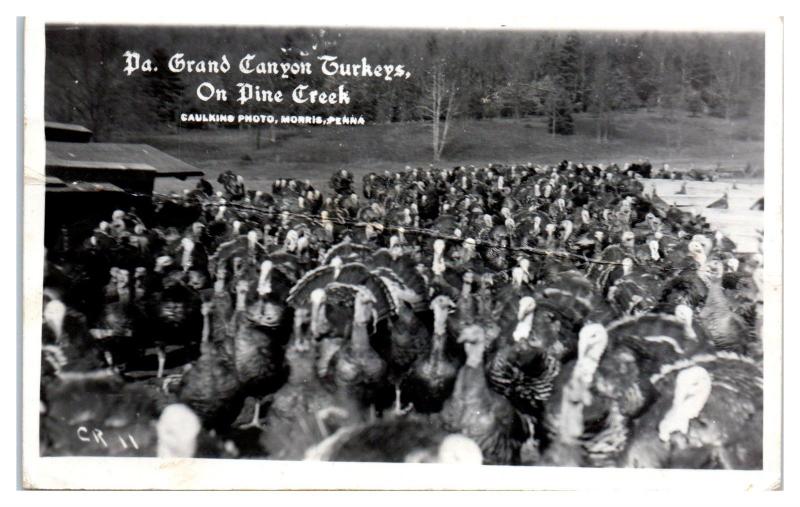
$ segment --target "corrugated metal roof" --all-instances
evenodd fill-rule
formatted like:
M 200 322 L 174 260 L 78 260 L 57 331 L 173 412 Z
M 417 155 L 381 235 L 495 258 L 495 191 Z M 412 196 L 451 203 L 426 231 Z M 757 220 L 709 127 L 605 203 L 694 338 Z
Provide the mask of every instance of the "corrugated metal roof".
M 179 173 L 199 170 L 195 167 L 146 144 L 108 143 L 76 143 L 47 141 L 46 146 L 46 166 L 51 167 L 133 170 L 155 170 L 159 172 Z

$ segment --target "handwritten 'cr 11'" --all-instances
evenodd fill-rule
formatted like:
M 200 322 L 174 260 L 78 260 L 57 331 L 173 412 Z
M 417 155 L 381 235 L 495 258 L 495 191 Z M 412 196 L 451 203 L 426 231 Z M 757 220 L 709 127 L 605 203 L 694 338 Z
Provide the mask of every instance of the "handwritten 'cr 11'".
M 123 434 L 115 433 L 108 436 L 104 436 L 104 432 L 100 429 L 96 428 L 90 429 L 84 426 L 79 426 L 76 431 L 78 439 L 83 442 L 99 444 L 106 448 L 117 446 L 123 450 L 131 448 L 138 450 L 139 446 L 131 433 Z

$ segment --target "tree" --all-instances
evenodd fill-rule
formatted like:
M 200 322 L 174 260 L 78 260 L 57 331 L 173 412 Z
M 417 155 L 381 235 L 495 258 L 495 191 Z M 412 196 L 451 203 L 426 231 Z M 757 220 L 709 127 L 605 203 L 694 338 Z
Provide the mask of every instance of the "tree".
M 528 113 L 539 109 L 542 101 L 541 95 L 536 89 L 539 85 L 536 83 L 517 81 L 512 81 L 501 87 L 489 98 L 499 105 L 503 111 L 510 111 L 515 118 L 519 118 Z
M 569 97 L 565 89 L 559 85 L 557 80 L 549 75 L 547 75 L 529 85 L 528 86 L 530 100 L 534 100 L 537 105 L 537 110 L 546 117 L 547 121 L 548 133 L 554 136 L 557 134 L 570 134 L 574 132 L 571 114 L 566 110 L 565 106 L 569 101 Z
M 564 108 L 569 111 L 570 120 L 571 122 L 571 113 L 579 109 L 583 101 L 584 75 L 581 71 L 581 59 L 583 52 L 583 46 L 579 35 L 575 32 L 568 34 L 558 53 L 556 80 L 560 87 L 562 87 L 565 93 L 563 104 Z
M 630 78 L 632 87 L 639 105 L 649 108 L 655 105 L 658 90 L 660 57 L 664 44 L 659 41 L 654 42 L 651 34 L 640 34 L 633 39 L 629 47 L 629 54 L 626 61 L 626 73 Z
M 717 115 L 729 120 L 744 108 L 740 105 L 743 87 L 745 57 L 740 48 L 730 47 L 723 51 L 717 63 L 711 87 L 715 96 L 719 99 L 714 110 Z
M 701 95 L 697 90 L 693 90 L 687 95 L 686 105 L 691 117 L 695 118 L 703 111 L 704 103 L 702 99 Z
M 455 71 L 450 72 L 449 68 L 460 69 L 457 48 L 442 48 L 436 36 L 432 35 L 426 40 L 425 47 L 427 58 L 431 63 L 425 75 L 422 87 L 422 102 L 419 107 L 423 114 L 423 118 L 431 120 L 432 132 L 432 151 L 433 161 L 437 162 L 440 160 L 448 139 L 449 130 L 452 119 L 456 114 L 456 105 L 457 81 L 454 77 Z M 448 49 L 452 49 L 447 54 L 446 58 L 443 53 Z
M 608 51 L 604 46 L 604 42 L 600 41 L 600 47 L 595 56 L 594 74 L 591 86 L 591 105 L 590 109 L 595 115 L 595 119 L 596 139 L 598 143 L 607 142 L 609 137 L 611 104 L 612 100 L 612 70 L 610 66 Z
M 428 73 L 428 85 L 425 89 L 426 104 L 421 105 L 421 109 L 426 112 L 432 123 L 432 137 L 433 159 L 435 163 L 439 161 L 448 140 L 448 136 L 451 119 L 456 114 L 456 88 L 455 83 L 447 78 L 443 62 L 437 62 Z
M 539 93 L 543 93 L 545 108 L 548 118 L 548 132 L 554 135 L 574 135 L 574 126 L 573 113 L 581 108 L 583 87 L 582 82 L 582 75 L 579 71 L 579 59 L 582 48 L 578 35 L 570 32 L 562 44 L 558 40 L 554 40 L 554 46 L 546 64 L 549 71 L 546 77 L 547 81 L 542 80 L 538 83 Z
M 152 59 L 158 70 L 147 75 L 147 84 L 145 88 L 146 93 L 152 98 L 152 107 L 158 119 L 168 124 L 174 124 L 181 109 L 184 97 L 185 86 L 180 76 L 168 71 L 168 54 L 163 48 L 157 48 L 152 55 Z
M 280 45 L 276 49 L 273 45 L 273 53 L 281 64 L 316 62 L 317 57 L 327 51 L 334 43 L 326 39 L 326 33 L 325 29 L 309 30 L 297 28 L 286 31 L 280 39 Z M 301 75 L 289 74 L 285 78 L 281 75 L 269 75 L 257 76 L 257 83 L 263 88 L 283 91 L 283 101 L 270 104 L 269 111 L 277 118 L 284 114 L 301 115 L 315 113 L 319 111 L 318 107 L 309 103 L 299 104 L 292 101 L 291 96 L 292 91 L 300 84 L 306 85 L 311 89 L 318 89 L 325 79 L 321 73 L 317 72 L 310 75 L 305 74 Z M 257 150 L 262 148 L 265 127 L 260 125 L 253 125 L 255 146 Z M 276 144 L 278 128 L 274 122 L 266 127 L 267 142 Z M 264 111 L 264 106 L 252 100 L 246 107 L 247 112 L 260 112 Z
M 434 32 L 417 30 L 256 28 L 119 27 L 48 25 L 46 36 L 46 118 L 80 123 L 94 130 L 98 139 L 109 139 L 135 130 L 160 128 L 172 122 L 176 110 L 208 109 L 192 93 L 199 83 L 207 80 L 230 93 L 231 99 L 214 105 L 220 113 L 325 114 L 363 115 L 368 122 L 431 121 L 436 131 L 435 156 L 441 157 L 456 130 L 450 124 L 455 115 L 476 119 L 503 116 L 544 115 L 551 135 L 572 134 L 575 114 L 592 112 L 599 141 L 608 140 L 617 111 L 643 106 L 658 107 L 668 119 L 684 113 L 709 114 L 731 119 L 745 116 L 756 121 L 763 111 L 764 61 L 764 38 L 762 34 L 615 33 L 451 30 Z M 237 83 L 245 81 L 288 94 L 299 83 L 326 90 L 343 84 L 351 94 L 350 105 L 293 104 L 290 98 L 282 103 L 236 103 Z M 402 64 L 411 74 L 412 78 L 388 80 L 325 75 L 317 70 L 321 53 L 339 57 L 339 62 L 357 64 L 364 56 L 372 64 Z M 228 73 L 207 75 L 162 73 L 165 57 L 180 51 L 195 59 L 212 59 L 226 53 L 234 68 Z M 303 76 L 243 75 L 235 70 L 238 58 L 248 53 L 256 53 L 259 61 L 293 62 L 301 60 L 312 63 L 315 72 Z M 159 73 L 126 75 L 121 71 L 122 53 L 129 48 L 157 61 Z M 279 128 L 243 124 L 253 136 L 257 148 L 276 139 Z
M 593 63 L 593 76 L 590 87 L 591 101 L 589 109 L 595 116 L 596 139 L 598 143 L 605 143 L 609 141 L 612 124 L 613 115 L 616 110 L 624 108 L 630 105 L 635 94 L 630 84 L 630 80 L 625 74 L 624 67 L 614 60 L 608 41 L 601 39 L 596 41 Z
M 103 141 L 111 138 L 114 132 L 124 126 L 127 131 L 146 125 L 152 124 L 149 107 L 142 108 L 143 82 L 138 79 L 126 79 L 118 66 L 122 52 L 118 31 L 108 27 L 81 27 L 75 30 L 57 26 L 48 29 L 46 40 L 47 51 L 45 80 L 45 116 L 48 120 L 80 123 L 93 131 L 95 139 Z

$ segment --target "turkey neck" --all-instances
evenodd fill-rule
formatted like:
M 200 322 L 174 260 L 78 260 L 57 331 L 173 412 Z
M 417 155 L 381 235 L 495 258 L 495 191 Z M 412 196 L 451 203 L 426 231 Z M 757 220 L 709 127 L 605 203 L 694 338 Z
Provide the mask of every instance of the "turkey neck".
M 492 300 L 491 291 L 488 286 L 486 287 L 482 287 L 479 291 L 478 306 L 478 310 L 479 314 L 483 317 L 487 317 L 491 314 L 492 310 Z
M 246 293 L 237 292 L 235 306 L 235 310 L 229 321 L 230 330 L 235 335 L 241 327 L 246 325 Z
M 415 320 L 415 315 L 411 307 L 404 303 L 398 306 L 398 321 L 408 326 L 413 324 Z
M 463 365 L 458 374 L 454 390 L 454 396 L 469 404 L 475 403 L 479 404 L 483 403 L 483 398 L 479 393 L 489 392 L 489 388 L 484 369 L 484 362 L 482 359 L 473 366 L 467 364 Z
M 690 252 L 690 257 L 697 262 L 699 266 L 703 266 L 706 264 L 707 258 L 706 254 L 703 252 L 698 252 L 696 253 L 692 252 L 691 254 Z
M 257 262 L 257 258 L 256 241 L 255 241 L 248 237 L 248 255 L 251 262 L 251 263 L 255 264 Z
M 327 325 L 326 308 L 325 303 L 319 303 L 313 302 L 311 310 L 311 327 L 312 333 L 316 336 L 321 334 L 327 331 Z
M 289 382 L 296 384 L 305 384 L 309 382 L 315 382 L 317 379 L 314 373 L 314 348 L 313 344 L 309 350 L 303 351 L 295 350 L 293 356 L 290 361 L 290 367 Z M 303 325 L 295 325 L 294 330 L 294 337 L 295 343 L 308 343 L 311 341 L 303 330 Z
M 561 241 L 562 245 L 567 245 L 570 238 L 572 234 L 572 229 L 568 229 L 564 231 L 564 234 Z
M 599 240 L 595 242 L 594 249 L 594 257 L 595 259 L 599 259 L 602 255 L 602 244 Z
M 244 292 L 237 292 L 236 302 L 236 306 L 235 308 L 237 312 L 242 312 L 246 311 L 246 293 Z
M 554 235 L 552 232 L 548 231 L 547 232 L 545 244 L 549 247 L 552 247 L 554 244 Z
M 473 313 L 472 309 L 473 305 L 472 294 L 471 295 L 472 289 L 471 283 L 467 282 L 463 282 L 461 293 L 459 299 L 459 306 L 462 312 L 471 319 Z
M 201 343 L 205 344 L 209 342 L 211 332 L 210 317 L 210 312 L 203 312 L 203 325 L 201 339 Z
M 464 249 L 464 253 L 462 259 L 462 263 L 467 263 L 472 260 L 475 256 L 474 250 L 465 247 Z
M 351 341 L 354 351 L 361 352 L 366 352 L 372 349 L 369 343 L 369 335 L 367 327 L 368 322 L 359 322 L 354 320 L 352 325 L 351 336 Z
M 118 296 L 120 304 L 128 304 L 130 301 L 130 289 L 128 285 L 118 286 Z
M 444 253 L 442 250 L 441 252 L 434 249 L 434 253 L 432 265 L 431 269 L 435 276 L 442 276 L 446 269 L 446 265 L 444 259 Z
M 431 353 L 431 357 L 435 360 L 443 360 L 446 337 L 446 314 L 442 310 L 436 309 L 434 317 L 434 332 Z
M 707 300 L 704 307 L 725 308 L 726 300 L 720 281 L 711 279 L 706 285 L 708 289 Z
M 534 315 L 534 311 L 531 311 L 522 318 L 518 320 L 517 324 L 514 331 L 513 341 L 514 343 L 521 342 L 526 342 L 532 330 L 533 324 Z
M 140 301 L 144 299 L 146 295 L 146 292 L 144 280 L 137 278 L 134 283 L 134 297 L 135 301 Z

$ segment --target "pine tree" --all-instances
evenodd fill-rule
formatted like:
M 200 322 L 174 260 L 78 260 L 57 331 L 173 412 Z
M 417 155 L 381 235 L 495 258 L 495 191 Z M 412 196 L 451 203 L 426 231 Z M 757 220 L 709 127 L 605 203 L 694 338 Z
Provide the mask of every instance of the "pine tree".
M 157 70 L 147 75 L 147 82 L 145 88 L 146 93 L 152 98 L 152 107 L 157 119 L 168 124 L 172 124 L 177 121 L 184 99 L 185 84 L 179 75 L 168 71 L 168 55 L 164 49 L 159 48 L 153 52 L 152 59 Z
M 577 34 L 570 33 L 566 38 L 563 44 L 557 46 L 554 52 L 552 65 L 555 94 L 549 99 L 551 103 L 550 114 L 548 122 L 548 132 L 552 134 L 567 135 L 574 135 L 574 123 L 573 114 L 579 107 L 581 101 L 582 85 L 578 65 L 580 50 L 580 40 Z

